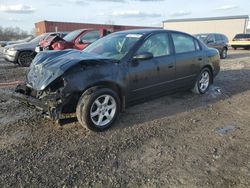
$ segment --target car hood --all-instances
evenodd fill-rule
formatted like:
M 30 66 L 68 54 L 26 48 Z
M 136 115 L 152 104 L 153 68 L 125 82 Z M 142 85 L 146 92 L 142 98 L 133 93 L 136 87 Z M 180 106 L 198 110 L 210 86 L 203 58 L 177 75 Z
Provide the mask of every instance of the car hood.
M 15 48 L 17 50 L 24 50 L 29 49 L 30 50 L 34 50 L 37 45 L 38 44 L 28 42 L 24 42 L 22 43 L 14 44 L 5 46 L 5 48 Z
M 52 42 L 64 41 L 64 39 L 58 36 L 50 36 L 52 37 L 48 37 L 48 38 L 43 40 L 43 41 L 40 42 L 40 46 L 42 47 L 46 47 L 51 45 Z
M 77 50 L 64 50 L 62 51 L 45 51 L 38 53 L 38 54 L 35 58 L 30 66 L 30 69 L 27 75 L 27 84 L 34 89 L 39 91 L 43 90 L 50 84 L 59 77 L 63 75 L 67 70 L 76 65 L 80 63 L 83 64 L 93 65 L 93 67 L 97 63 L 103 63 L 107 62 L 107 59 L 106 59 L 102 56 L 90 54 Z M 93 63 L 91 62 L 94 61 Z

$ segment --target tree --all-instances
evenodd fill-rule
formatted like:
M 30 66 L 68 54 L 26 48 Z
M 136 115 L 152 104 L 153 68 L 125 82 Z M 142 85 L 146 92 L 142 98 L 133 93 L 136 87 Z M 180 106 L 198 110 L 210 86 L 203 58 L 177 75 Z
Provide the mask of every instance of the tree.
M 25 31 L 18 27 L 5 27 L 5 28 L 0 26 L 0 41 L 4 41 L 17 40 L 22 39 L 28 36 L 29 36 L 28 32 Z

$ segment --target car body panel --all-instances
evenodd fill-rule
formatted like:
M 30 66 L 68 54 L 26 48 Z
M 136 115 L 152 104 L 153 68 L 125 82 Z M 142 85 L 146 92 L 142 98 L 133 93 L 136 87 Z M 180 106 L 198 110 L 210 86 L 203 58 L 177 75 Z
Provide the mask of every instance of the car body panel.
M 98 56 L 94 56 L 83 52 L 78 50 L 65 50 L 61 51 L 49 51 L 41 52 L 37 55 L 33 61 L 33 62 L 30 67 L 33 71 L 30 71 L 27 76 L 28 84 L 34 88 L 36 90 L 40 91 L 44 89 L 55 80 L 63 74 L 69 69 L 73 67 L 78 64 L 84 65 L 82 64 L 90 62 L 92 62 L 87 65 L 95 65 L 99 63 L 97 62 L 105 62 L 105 58 Z M 92 61 L 96 61 L 93 64 Z

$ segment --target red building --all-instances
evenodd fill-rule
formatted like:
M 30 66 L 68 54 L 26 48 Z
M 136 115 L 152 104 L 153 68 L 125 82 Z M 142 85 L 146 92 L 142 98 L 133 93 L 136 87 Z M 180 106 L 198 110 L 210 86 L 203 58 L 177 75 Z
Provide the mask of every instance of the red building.
M 113 32 L 114 31 L 126 30 L 133 29 L 154 28 L 158 28 L 156 27 L 152 27 L 134 26 L 114 25 L 98 24 L 81 23 L 65 22 L 63 22 L 45 21 L 43 21 L 35 23 L 36 33 L 38 35 L 43 34 L 41 33 L 60 31 L 71 31 L 79 29 L 93 28 L 94 29 L 105 29 L 109 30 Z

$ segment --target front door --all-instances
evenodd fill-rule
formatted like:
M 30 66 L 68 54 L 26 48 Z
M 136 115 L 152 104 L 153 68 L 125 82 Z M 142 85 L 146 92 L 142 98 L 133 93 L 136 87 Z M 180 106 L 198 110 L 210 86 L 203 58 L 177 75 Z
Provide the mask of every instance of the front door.
M 175 59 L 173 55 L 170 40 L 167 32 L 163 32 L 161 33 L 155 34 L 146 39 L 136 53 L 136 54 L 140 54 L 146 52 L 152 53 L 153 57 L 152 59 L 144 60 L 133 60 L 129 65 L 130 82 L 129 91 L 130 89 L 128 100 L 132 100 L 141 99 L 155 94 L 159 94 L 165 91 L 173 89 L 174 85 L 175 77 Z

